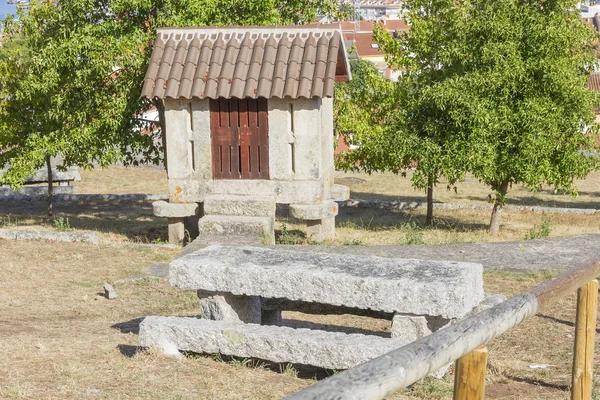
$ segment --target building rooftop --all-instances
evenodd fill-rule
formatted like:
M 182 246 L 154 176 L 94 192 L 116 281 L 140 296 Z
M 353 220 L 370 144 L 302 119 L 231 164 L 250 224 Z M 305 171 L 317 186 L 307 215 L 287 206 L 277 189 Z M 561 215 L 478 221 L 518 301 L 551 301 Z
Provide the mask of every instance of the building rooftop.
M 158 30 L 142 91 L 142 97 L 153 98 L 254 98 L 287 97 L 291 98 L 332 97 L 334 82 L 350 80 L 350 70 L 339 24 L 327 25 L 207 28 L 167 28 Z

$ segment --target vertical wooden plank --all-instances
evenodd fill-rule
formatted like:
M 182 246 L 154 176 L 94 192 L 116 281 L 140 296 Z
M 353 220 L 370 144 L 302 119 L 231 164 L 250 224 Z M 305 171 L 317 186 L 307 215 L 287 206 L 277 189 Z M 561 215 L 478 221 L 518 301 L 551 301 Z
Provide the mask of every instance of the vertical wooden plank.
M 249 124 L 248 107 L 248 100 L 246 99 L 240 99 L 239 102 L 238 112 L 239 118 L 239 127 L 242 128 L 248 128 Z
M 259 166 L 259 179 L 269 179 L 269 172 L 268 168 L 269 162 L 268 135 L 268 115 L 267 100 L 263 98 L 258 98 L 258 144 Z
M 249 175 L 250 179 L 259 179 L 259 157 L 258 153 L 259 139 L 259 126 L 258 100 L 253 99 L 248 101 L 249 107 L 249 125 L 250 131 L 247 146 L 249 154 L 249 159 L 250 163 L 249 168 Z
M 584 285 L 578 290 L 577 301 L 577 309 L 575 333 L 574 356 L 573 363 L 571 397 L 572 400 L 586 400 L 592 398 L 593 368 L 593 363 L 596 323 L 598 288 L 598 280 L 593 280 Z
M 229 103 L 227 99 L 222 99 L 222 98 L 218 100 L 219 102 L 219 127 L 229 127 Z
M 239 107 L 238 111 L 239 119 L 239 143 L 240 155 L 241 177 L 243 179 L 251 179 L 251 172 L 249 148 L 252 127 L 249 124 L 249 103 L 253 100 L 244 99 L 239 101 Z
M 210 115 L 211 142 L 212 160 L 212 165 L 213 179 L 217 179 L 221 178 L 221 167 L 222 163 L 220 143 L 219 144 L 220 114 L 220 105 L 218 100 L 210 99 L 209 103 Z
M 239 116 L 238 111 L 239 107 L 237 99 L 229 99 L 229 117 L 230 121 L 229 125 L 230 129 L 230 144 L 229 150 L 230 162 L 229 166 L 230 174 L 229 179 L 240 179 L 241 177 L 240 171 L 239 148 Z
M 455 366 L 455 376 L 453 400 L 483 400 L 485 389 L 485 375 L 488 355 L 488 351 L 486 347 L 480 347 L 467 354 L 457 360 Z

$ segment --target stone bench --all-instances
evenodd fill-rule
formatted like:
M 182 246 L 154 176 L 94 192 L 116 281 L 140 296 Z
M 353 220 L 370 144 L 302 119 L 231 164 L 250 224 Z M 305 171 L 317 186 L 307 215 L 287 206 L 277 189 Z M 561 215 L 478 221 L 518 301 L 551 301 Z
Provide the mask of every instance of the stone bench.
M 489 302 L 491 307 L 498 299 L 486 299 L 483 291 L 482 268 L 481 264 L 444 261 L 433 261 L 301 252 L 268 248 L 217 245 L 208 247 L 170 262 L 169 277 L 172 286 L 199 291 L 201 319 L 161 318 L 152 317 L 143 323 L 139 333 L 142 345 L 174 346 L 179 349 L 204 353 L 219 352 L 233 356 L 262 358 L 279 362 L 280 357 L 268 356 L 270 351 L 276 353 L 280 345 L 286 348 L 285 362 L 299 363 L 337 369 L 348 368 L 352 362 L 331 361 L 329 356 L 337 344 L 351 353 L 362 346 L 373 346 L 378 349 L 368 353 L 371 358 L 424 336 L 468 315 Z M 281 309 L 322 314 L 337 314 L 346 313 L 391 319 L 391 338 L 353 334 L 351 340 L 339 332 L 317 332 L 314 340 L 323 344 L 314 348 L 318 361 L 306 361 L 303 350 L 293 350 L 296 344 L 304 350 L 307 346 L 301 339 L 306 332 L 281 326 Z M 357 363 L 367 360 L 362 358 Z
M 170 265 L 169 278 L 171 285 L 184 289 L 198 290 L 201 298 L 201 313 L 208 319 L 222 319 L 216 314 L 229 315 L 229 319 L 254 323 L 278 321 L 278 303 L 284 309 L 320 313 L 351 313 L 377 316 L 392 319 L 392 331 L 401 335 L 404 329 L 399 326 L 419 324 L 435 328 L 453 319 L 463 318 L 484 299 L 482 279 L 482 268 L 480 264 L 437 261 L 394 259 L 369 256 L 358 256 L 300 252 L 252 247 L 211 246 L 173 261 Z
M 77 167 L 73 166 L 67 168 L 66 171 L 61 171 L 57 169 L 55 165 L 52 166 L 52 179 L 53 183 L 57 183 L 61 186 L 71 186 L 71 182 L 80 181 L 81 179 L 79 172 Z M 41 168 L 35 172 L 35 174 L 27 179 L 26 184 L 31 184 L 48 183 L 48 173 L 47 168 Z
M 253 324 L 244 324 L 222 321 L 215 321 L 192 318 L 148 316 L 140 323 L 140 345 L 146 347 L 156 345 L 167 351 L 175 349 L 200 353 L 215 354 L 219 353 L 237 357 L 262 359 L 280 363 L 290 363 L 308 365 L 332 369 L 347 369 L 407 344 L 406 341 L 370 335 L 344 333 Z
M 68 167 L 65 171 L 61 171 L 56 168 L 58 162 L 54 160 L 51 162 L 52 168 L 52 182 L 58 184 L 58 187 L 53 189 L 54 193 L 59 194 L 72 194 L 77 192 L 77 187 L 72 185 L 73 182 L 81 181 L 81 178 L 77 167 L 75 166 Z M 16 192 L 7 186 L 0 186 L 0 195 L 11 195 L 15 194 L 32 195 L 42 195 L 47 193 L 47 186 L 42 187 L 26 186 L 19 188 Z M 25 185 L 47 184 L 48 180 L 48 174 L 47 167 L 43 167 L 38 170 L 25 181 Z M 5 169 L 0 169 L 0 176 L 7 170 Z

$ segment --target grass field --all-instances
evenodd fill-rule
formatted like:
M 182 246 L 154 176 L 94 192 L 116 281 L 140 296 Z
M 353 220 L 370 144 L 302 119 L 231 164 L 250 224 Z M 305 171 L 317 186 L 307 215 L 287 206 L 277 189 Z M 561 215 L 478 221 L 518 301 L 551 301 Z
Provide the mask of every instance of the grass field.
M 167 175 L 163 170 L 151 168 L 134 168 L 110 167 L 105 169 L 80 170 L 82 181 L 77 183 L 80 193 L 167 193 Z M 368 174 L 336 172 L 335 182 L 350 187 L 352 199 L 370 199 L 412 201 L 425 202 L 425 194 L 412 188 L 410 180 L 412 175 L 409 170 L 406 177 L 389 173 Z M 579 194 L 575 197 L 554 192 L 552 188 L 547 187 L 533 194 L 521 185 L 516 185 L 509 189 L 507 204 L 558 207 L 600 208 L 600 171 L 590 174 L 586 179 L 576 182 Z M 458 183 L 455 189 L 448 190 L 446 183 L 440 182 L 434 190 L 434 200 L 438 202 L 467 204 L 471 203 L 486 204 L 491 190 L 470 176 L 465 181 Z
M 140 274 L 149 264 L 170 260 L 178 250 L 135 246 L 91 245 L 75 243 L 24 242 L 0 241 L 3 278 L 0 282 L 0 358 L 0 399 L 65 399 L 84 398 L 127 399 L 131 398 L 164 399 L 277 399 L 314 383 L 314 376 L 327 376 L 326 372 L 308 371 L 292 366 L 271 366 L 247 360 L 222 361 L 213 356 L 189 356 L 181 359 L 165 358 L 157 350 L 138 350 L 137 325 L 145 315 L 197 315 L 198 303 L 195 293 L 171 288 L 166 281 L 157 279 L 129 280 L 125 279 Z M 567 399 L 573 341 L 574 295 L 554 305 L 491 343 L 488 373 L 487 399 Z M 488 272 L 484 276 L 486 292 L 515 294 L 551 277 L 551 274 L 527 274 Z M 303 321 L 389 332 L 389 322 L 354 316 L 310 316 L 298 313 L 284 313 L 284 320 L 297 325 Z M 393 395 L 392 399 L 451 399 L 452 375 L 442 380 L 424 380 L 406 392 Z M 104 281 L 112 282 L 119 297 L 113 301 L 99 295 Z M 549 369 L 541 370 L 527 368 L 530 363 L 546 363 Z
M 191 355 L 180 359 L 166 358 L 154 349 L 138 350 L 137 325 L 145 315 L 197 315 L 198 303 L 195 293 L 171 288 L 166 281 L 157 279 L 127 279 L 141 274 L 152 263 L 170 261 L 180 250 L 134 244 L 166 241 L 166 221 L 153 217 L 150 202 L 55 202 L 55 212 L 62 226 L 44 216 L 46 203 L 42 202 L 0 203 L 0 228 L 56 230 L 69 229 L 75 232 L 96 232 L 102 241 L 99 246 L 77 243 L 22 241 L 0 241 L 0 358 L 0 398 L 53 399 L 96 398 L 119 399 L 140 398 L 181 399 L 277 399 L 308 386 L 332 371 L 304 370 L 297 366 L 271 365 L 251 360 L 223 360 L 219 357 Z M 423 228 L 423 211 L 399 212 L 343 208 L 337 220 L 337 244 L 454 243 L 487 240 L 522 240 L 527 238 L 600 232 L 599 215 L 545 214 L 527 212 L 505 211 L 503 231 L 499 237 L 490 237 L 485 231 L 489 213 L 481 210 L 436 210 L 436 227 Z M 571 295 L 490 343 L 486 399 L 567 399 L 574 330 L 575 296 Z M 129 169 L 115 167 L 104 170 L 83 171 L 80 193 L 166 193 L 165 172 L 153 169 Z M 384 175 L 339 174 L 338 180 L 351 186 L 354 198 L 414 199 L 422 194 L 412 191 L 407 179 Z M 390 322 L 355 316 L 311 316 L 299 313 L 284 312 L 284 318 L 289 326 L 316 324 L 335 325 L 346 331 L 367 330 L 387 334 Z M 485 272 L 484 277 L 485 290 L 490 293 L 517 294 L 553 276 L 549 273 L 524 273 Z M 531 204 L 597 208 L 595 186 L 600 183 L 599 174 L 580 184 L 586 193 L 579 199 L 542 192 L 535 197 L 523 195 L 520 202 Z M 396 393 L 391 399 L 451 399 L 452 375 L 440 380 L 425 379 L 403 393 Z M 467 180 L 472 196 L 454 195 L 440 191 L 436 200 L 454 203 L 485 201 L 485 189 Z M 282 219 L 279 223 L 279 238 L 291 241 L 304 241 L 298 221 Z M 112 282 L 120 297 L 109 301 L 100 295 L 103 282 Z M 548 369 L 530 369 L 529 364 L 548 364 Z
M 363 173 L 349 173 L 337 172 L 335 182 L 348 186 L 351 190 L 351 197 L 357 199 L 367 199 L 414 201 L 426 201 L 425 193 L 413 190 L 410 180 L 413 174 L 408 170 L 406 177 L 389 173 L 379 173 L 370 175 Z M 545 187 L 534 194 L 522 185 L 513 185 L 508 192 L 507 205 L 517 205 L 557 207 L 600 208 L 600 170 L 589 175 L 586 179 L 574 182 L 578 190 L 578 195 L 574 197 L 560 192 L 556 193 L 552 187 Z M 459 182 L 455 187 L 448 187 L 447 182 L 442 180 L 434 189 L 434 201 L 443 203 L 480 204 L 488 203 L 488 196 L 493 193 L 490 188 L 485 186 L 470 175 L 463 182 Z
M 487 230 L 490 214 L 489 210 L 465 209 L 456 210 L 436 209 L 434 227 L 425 227 L 424 210 L 400 211 L 389 211 L 355 208 L 342 208 L 336 220 L 336 239 L 330 244 L 436 244 L 518 240 L 592 233 L 600 233 L 600 214 L 583 215 L 504 210 L 500 236 L 489 236 Z M 59 200 L 55 204 L 55 216 L 68 219 L 70 228 L 75 232 L 97 232 L 104 242 L 158 242 L 167 240 L 166 221 L 153 216 L 150 202 L 87 202 L 62 204 Z M 78 185 L 80 193 L 167 193 L 166 173 L 158 169 L 111 167 L 81 172 L 82 180 Z M 335 181 L 350 185 L 352 198 L 424 201 L 422 194 L 413 190 L 409 179 L 389 174 L 339 173 Z M 511 191 L 516 197 L 512 203 L 578 207 L 598 207 L 598 194 L 600 190 L 600 172 L 579 183 L 581 195 L 577 197 L 553 194 L 546 189 L 533 196 L 523 188 L 516 187 Z M 0 226 L 24 229 L 56 229 L 56 223 L 45 216 L 45 202 L 38 202 L 0 205 Z M 487 193 L 486 188 L 471 179 L 458 185 L 457 193 L 436 189 L 435 200 L 450 203 L 484 203 Z M 299 221 L 283 218 L 278 221 L 277 231 L 278 240 L 283 243 L 306 243 L 303 224 Z

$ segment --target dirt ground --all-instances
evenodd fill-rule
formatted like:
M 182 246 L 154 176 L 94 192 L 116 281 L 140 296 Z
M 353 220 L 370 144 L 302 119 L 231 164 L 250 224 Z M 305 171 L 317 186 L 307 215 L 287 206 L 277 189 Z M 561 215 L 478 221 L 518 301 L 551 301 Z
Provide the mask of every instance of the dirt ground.
M 268 365 L 248 360 L 223 360 L 218 357 L 190 355 L 180 359 L 166 358 L 153 349 L 138 349 L 137 329 L 140 319 L 147 315 L 169 315 L 192 316 L 197 314 L 198 302 L 193 292 L 172 289 L 165 280 L 155 279 L 128 280 L 139 275 L 152 263 L 168 261 L 176 255 L 177 249 L 130 245 L 92 245 L 76 243 L 0 241 L 1 266 L 0 295 L 0 387 L 0 398 L 37 399 L 105 398 L 110 399 L 148 398 L 181 399 L 277 399 L 309 385 L 331 372 L 302 369 L 297 366 Z M 488 373 L 487 399 L 567 399 L 573 340 L 574 296 L 569 296 L 491 343 Z M 343 327 L 344 331 L 367 330 L 383 335 L 389 332 L 389 322 L 352 316 L 311 316 L 288 312 L 283 314 L 288 325 L 324 324 Z M 513 273 L 494 271 L 485 273 L 485 290 L 492 293 L 515 294 L 551 277 L 552 273 Z M 392 399 L 451 399 L 452 375 L 442 380 L 424 380 L 405 392 L 394 395 Z M 112 283 L 120 297 L 112 301 L 100 296 L 104 281 Z M 528 364 L 545 363 L 548 369 L 529 369 Z
M 149 265 L 171 261 L 180 250 L 154 246 L 140 246 L 135 243 L 163 242 L 166 238 L 166 222 L 153 216 L 149 202 L 117 202 L 57 203 L 54 208 L 58 216 L 68 219 L 73 232 L 96 232 L 101 238 L 100 245 L 35 241 L 0 241 L 0 365 L 0 398 L 31 399 L 126 399 L 149 398 L 172 399 L 277 399 L 308 386 L 333 371 L 307 370 L 299 366 L 271 365 L 255 360 L 226 360 L 222 357 L 191 355 L 178 359 L 163 357 L 156 349 L 138 349 L 137 326 L 146 315 L 169 315 L 192 316 L 197 314 L 198 302 L 194 293 L 171 288 L 166 281 L 154 278 L 129 279 L 142 275 Z M 570 295 L 490 343 L 486 397 L 492 399 L 567 399 L 572 355 L 576 296 Z M 129 170 L 115 167 L 103 172 L 93 171 L 83 173 L 79 191 L 100 193 L 165 192 L 166 182 L 162 171 L 144 169 L 128 176 Z M 7 203 L 0 202 L 0 228 L 57 230 L 56 223 L 44 216 L 44 202 Z M 389 334 L 389 322 L 352 316 L 312 316 L 288 312 L 283 314 L 288 325 L 305 326 L 323 324 L 347 331 L 366 330 L 382 335 Z M 527 272 L 487 271 L 484 275 L 485 288 L 488 293 L 516 294 L 554 276 L 554 272 Z M 392 399 L 452 399 L 452 375 L 442 380 L 425 379 L 404 392 L 395 394 Z M 600 228 L 600 223 L 593 214 L 584 225 L 573 219 L 551 223 L 554 231 L 560 225 L 572 225 L 571 233 Z M 120 297 L 112 301 L 100 296 L 103 282 L 112 283 Z M 515 237 L 521 240 L 534 223 L 523 226 Z M 592 204 L 595 191 L 590 188 L 585 202 Z M 531 369 L 529 364 L 546 364 L 547 369 Z

